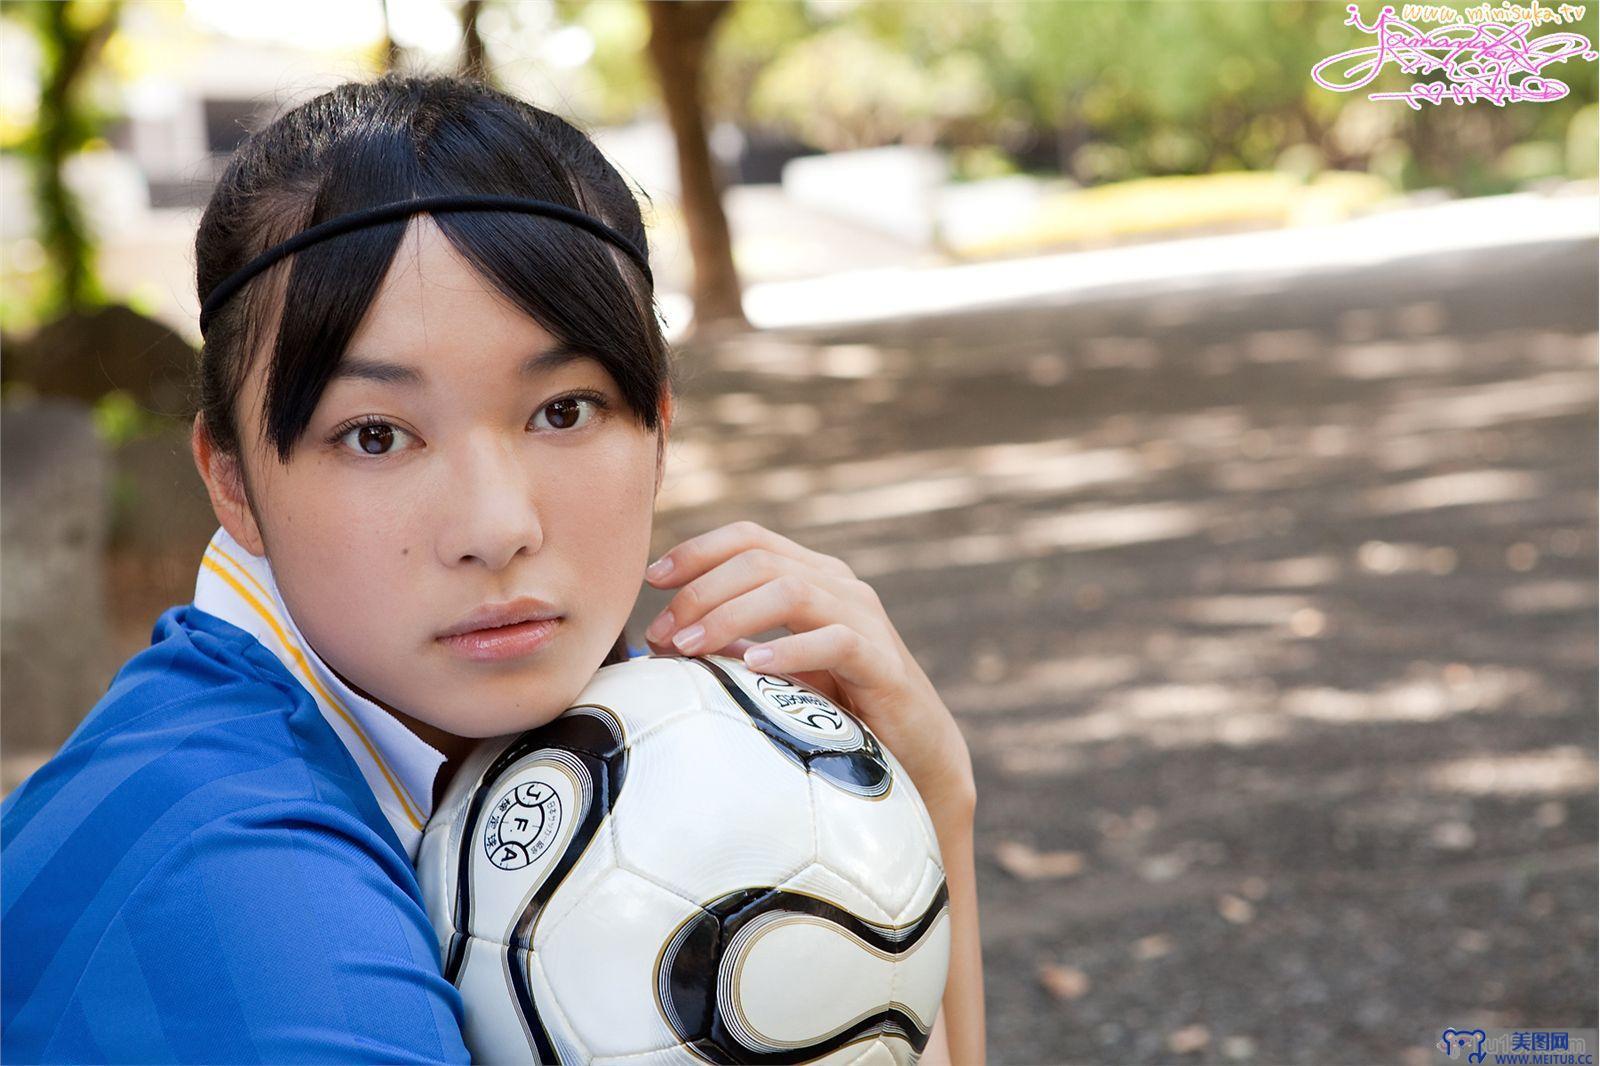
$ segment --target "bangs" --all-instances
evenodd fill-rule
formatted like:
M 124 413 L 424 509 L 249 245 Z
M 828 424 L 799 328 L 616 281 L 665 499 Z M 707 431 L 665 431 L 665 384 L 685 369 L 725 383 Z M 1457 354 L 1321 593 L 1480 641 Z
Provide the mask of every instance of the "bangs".
M 491 91 L 470 92 L 459 82 L 421 82 L 414 92 L 381 97 L 357 117 L 347 113 L 337 135 L 316 153 L 319 179 L 299 198 L 300 210 L 280 212 L 273 239 L 252 242 L 252 255 L 286 236 L 337 216 L 397 200 L 444 194 L 498 194 L 548 200 L 595 216 L 648 252 L 638 204 L 589 139 L 554 115 Z M 581 228 L 551 217 L 515 211 L 488 210 L 429 213 L 452 247 L 482 280 L 557 340 L 593 354 L 615 380 L 634 419 L 654 431 L 670 361 L 645 275 L 625 252 Z M 359 229 L 307 246 L 259 275 L 239 294 L 245 341 L 236 379 L 241 382 L 260 345 L 248 339 L 271 337 L 262 419 L 264 441 L 287 464 L 339 362 L 372 306 L 411 225 L 421 222 L 421 214 Z M 621 187 L 621 198 L 596 191 L 595 181 Z M 584 146 L 593 159 L 578 168 L 572 156 Z M 266 327 L 279 307 L 276 329 Z

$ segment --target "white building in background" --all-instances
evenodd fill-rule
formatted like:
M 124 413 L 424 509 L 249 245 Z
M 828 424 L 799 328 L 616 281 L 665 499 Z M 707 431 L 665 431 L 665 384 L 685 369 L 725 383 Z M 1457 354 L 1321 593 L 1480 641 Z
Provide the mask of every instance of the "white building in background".
M 107 58 L 121 76 L 121 111 L 113 143 L 137 162 L 149 185 L 150 205 L 157 210 L 202 205 L 227 156 L 247 134 L 286 109 L 340 82 L 374 75 L 388 12 L 388 30 L 403 50 L 406 68 L 454 70 L 460 58 L 460 0 L 275 0 L 270 4 L 241 3 L 236 0 L 187 0 L 182 4 L 130 4 L 122 16 L 123 55 Z M 511 92 L 563 111 L 582 110 L 587 91 L 582 69 L 595 48 L 586 29 L 558 24 L 554 5 L 546 0 L 523 0 L 517 4 L 485 6 L 479 28 L 489 45 L 497 79 Z
M 192 252 L 194 226 L 230 154 L 246 135 L 283 111 L 340 82 L 374 76 L 388 8 L 390 33 L 418 69 L 456 69 L 460 47 L 459 0 L 276 0 L 268 5 L 224 0 L 187 0 L 183 3 L 124 4 L 117 32 L 104 55 L 96 91 L 114 96 L 104 103 L 120 115 L 107 130 L 108 148 L 82 153 L 68 163 L 67 176 L 100 243 L 100 273 L 112 290 L 197 340 Z M 558 25 L 553 3 L 525 0 L 513 5 L 489 5 L 479 21 L 499 77 L 510 91 L 553 107 L 581 106 L 586 94 L 581 69 L 593 52 L 593 42 L 582 28 Z M 27 26 L 9 19 L 0 24 L 0 86 L 8 119 L 30 122 L 39 91 L 38 49 Z M 39 261 L 26 168 L 19 159 L 0 156 L 0 236 L 15 267 Z M 676 171 L 660 165 L 659 137 L 623 138 L 616 150 L 644 149 L 629 173 L 659 189 L 658 178 Z
M 68 175 L 99 239 L 99 274 L 112 293 L 199 343 L 192 242 L 198 218 L 230 154 L 245 136 L 283 111 L 342 81 L 373 77 L 383 37 L 383 9 L 408 68 L 453 70 L 459 65 L 461 0 L 186 0 L 127 4 L 104 60 L 100 91 L 115 94 L 107 108 L 121 115 L 108 130 L 108 147 L 72 159 Z M 725 197 L 740 271 L 757 308 L 764 283 L 936 260 L 930 245 L 946 166 L 936 153 L 900 147 L 824 156 L 769 136 L 749 142 L 744 131 L 720 122 L 712 128 L 711 147 L 729 181 Z M 626 179 L 649 196 L 652 264 L 669 337 L 688 321 L 692 260 L 679 208 L 676 148 L 666 123 L 654 114 L 623 127 L 600 127 L 588 68 L 595 42 L 585 28 L 561 23 L 550 0 L 487 4 L 479 21 L 497 80 L 511 93 L 563 114 L 587 130 Z M 41 262 L 24 168 L 16 158 L 0 157 L 0 234 L 8 270 L 26 270 Z M 28 29 L 11 19 L 0 23 L 0 103 L 9 117 L 38 94 L 38 51 Z

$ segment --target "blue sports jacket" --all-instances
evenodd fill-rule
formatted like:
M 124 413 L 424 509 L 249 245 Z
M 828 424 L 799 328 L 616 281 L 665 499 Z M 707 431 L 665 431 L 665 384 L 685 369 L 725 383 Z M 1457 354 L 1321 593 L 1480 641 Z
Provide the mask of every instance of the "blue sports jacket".
M 130 659 L 63 747 L 0 804 L 0 1057 L 9 1062 L 467 1062 L 460 993 L 445 979 L 411 860 L 356 763 L 305 686 L 250 632 L 190 604 L 167 609 L 155 623 L 151 645 Z

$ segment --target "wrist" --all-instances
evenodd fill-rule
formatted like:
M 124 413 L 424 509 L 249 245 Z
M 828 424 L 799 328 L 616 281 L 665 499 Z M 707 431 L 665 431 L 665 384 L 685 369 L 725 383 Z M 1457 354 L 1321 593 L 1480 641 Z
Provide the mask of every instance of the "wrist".
M 947 823 L 953 827 L 970 826 L 974 820 L 977 795 L 974 771 L 970 755 L 964 738 L 952 722 L 951 737 L 948 747 L 952 757 L 938 776 L 925 787 L 919 781 L 919 789 L 925 804 L 936 825 Z
M 976 791 L 969 783 L 967 786 L 943 790 L 937 795 L 925 798 L 924 803 L 938 835 L 942 838 L 951 833 L 971 834 L 975 821 Z

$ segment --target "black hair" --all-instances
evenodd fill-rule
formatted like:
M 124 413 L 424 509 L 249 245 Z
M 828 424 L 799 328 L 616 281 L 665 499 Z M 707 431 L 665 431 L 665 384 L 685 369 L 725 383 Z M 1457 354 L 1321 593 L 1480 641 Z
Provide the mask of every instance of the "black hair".
M 265 249 L 325 219 L 389 201 L 450 192 L 529 196 L 561 203 L 595 216 L 648 252 L 639 206 L 627 185 L 588 137 L 563 119 L 467 76 L 389 74 L 373 81 L 344 83 L 288 111 L 237 148 L 201 217 L 195 241 L 197 288 L 202 301 L 220 281 Z M 239 450 L 233 402 L 280 307 L 264 399 L 263 434 L 282 462 L 288 462 L 338 361 L 373 301 L 410 220 L 402 219 L 353 231 L 302 250 L 258 275 L 210 320 L 200 362 L 199 406 L 212 441 L 229 454 Z M 456 251 L 492 285 L 557 339 L 589 351 L 611 372 L 636 418 L 654 430 L 660 393 L 671 377 L 667 349 L 644 277 L 625 253 L 579 228 L 555 219 L 516 212 L 453 212 L 431 216 Z
M 635 194 L 588 136 L 561 117 L 493 88 L 474 76 L 390 73 L 368 82 L 349 81 L 298 105 L 246 138 L 235 150 L 201 217 L 195 240 L 197 292 L 202 303 L 215 286 L 262 251 L 321 221 L 377 204 L 427 195 L 469 193 L 515 195 L 553 201 L 597 217 L 648 254 L 647 237 Z M 193 393 L 204 430 L 218 451 L 242 461 L 235 404 L 256 357 L 268 356 L 261 436 L 283 464 L 290 460 L 344 351 L 371 306 L 413 216 L 346 233 L 302 249 L 258 274 L 209 318 Z M 661 458 L 660 400 L 672 387 L 671 361 L 647 278 L 625 252 L 584 230 L 554 218 L 517 212 L 473 211 L 429 215 L 451 245 L 485 280 L 556 339 L 592 354 L 615 380 L 634 419 L 657 434 Z M 606 662 L 627 657 L 625 633 Z

